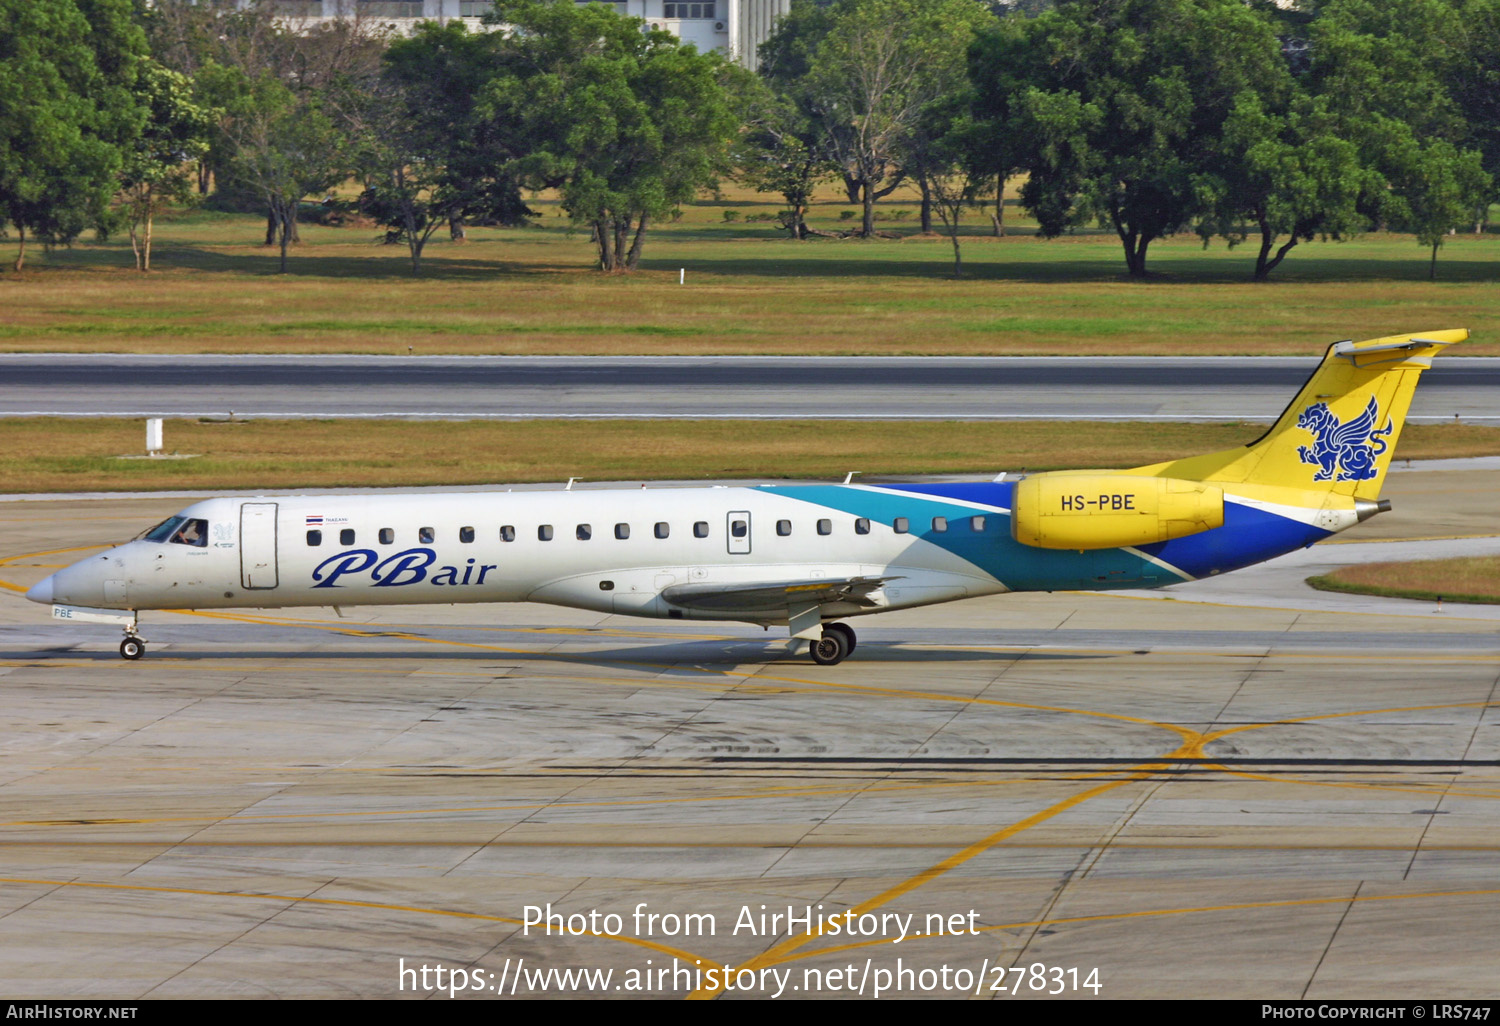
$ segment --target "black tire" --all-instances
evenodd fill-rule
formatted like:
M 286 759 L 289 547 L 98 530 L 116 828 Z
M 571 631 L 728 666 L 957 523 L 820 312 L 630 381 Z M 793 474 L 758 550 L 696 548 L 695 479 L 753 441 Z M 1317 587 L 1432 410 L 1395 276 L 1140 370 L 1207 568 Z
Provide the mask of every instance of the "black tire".
M 813 662 L 819 665 L 834 665 L 842 661 L 848 654 L 844 636 L 839 632 L 825 632 L 822 637 L 811 643 L 809 654 Z
M 824 624 L 825 633 L 832 631 L 842 634 L 845 644 L 845 655 L 852 655 L 856 648 L 857 640 L 855 633 L 848 625 L 840 622 Z
M 122 658 L 133 661 L 141 658 L 145 651 L 145 642 L 138 638 L 128 637 L 121 641 L 119 652 Z

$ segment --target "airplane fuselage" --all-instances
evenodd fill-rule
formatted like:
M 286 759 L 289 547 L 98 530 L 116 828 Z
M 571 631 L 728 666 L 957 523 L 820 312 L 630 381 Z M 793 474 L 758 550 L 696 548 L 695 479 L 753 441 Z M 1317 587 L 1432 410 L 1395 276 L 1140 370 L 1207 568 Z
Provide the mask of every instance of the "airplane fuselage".
M 168 529 L 115 548 L 52 575 L 45 602 L 110 609 L 260 607 L 532 601 L 638 616 L 786 623 L 786 607 L 728 609 L 703 597 L 714 590 L 785 580 L 884 579 L 858 601 L 823 603 L 825 616 L 850 616 L 1006 591 L 1150 588 L 1225 572 L 1311 543 L 1358 521 L 1352 511 L 1328 512 L 1226 496 L 1224 527 L 1155 545 L 1074 551 L 1036 549 L 1013 540 L 1010 516 L 1012 482 L 897 486 L 823 485 L 605 490 L 293 496 L 210 499 L 185 508 L 174 520 L 202 524 L 192 542 L 172 538 Z

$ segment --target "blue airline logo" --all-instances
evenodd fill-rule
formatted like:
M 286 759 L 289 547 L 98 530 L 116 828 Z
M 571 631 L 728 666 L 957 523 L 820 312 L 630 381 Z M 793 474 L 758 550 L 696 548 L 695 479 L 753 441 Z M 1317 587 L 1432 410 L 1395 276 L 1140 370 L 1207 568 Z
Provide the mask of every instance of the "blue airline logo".
M 495 565 L 476 565 L 476 559 L 469 558 L 464 566 L 441 566 L 429 574 L 429 570 L 438 559 L 434 549 L 419 547 L 403 550 L 381 559 L 380 554 L 370 549 L 355 549 L 335 554 L 318 565 L 311 574 L 315 588 L 346 587 L 338 581 L 344 577 L 361 577 L 356 583 L 379 587 L 399 587 L 426 582 L 436 586 L 473 586 L 485 584 L 486 573 L 499 568 Z
M 1385 452 L 1387 447 L 1384 437 L 1392 433 L 1393 427 L 1388 418 L 1384 428 L 1375 430 L 1379 411 L 1377 400 L 1372 396 L 1364 412 L 1343 423 L 1329 409 L 1326 403 L 1321 402 L 1308 406 L 1298 418 L 1297 427 L 1314 435 L 1314 444 L 1297 448 L 1302 463 L 1316 465 L 1321 469 L 1313 476 L 1314 481 L 1353 481 L 1370 480 L 1377 476 L 1376 458 Z

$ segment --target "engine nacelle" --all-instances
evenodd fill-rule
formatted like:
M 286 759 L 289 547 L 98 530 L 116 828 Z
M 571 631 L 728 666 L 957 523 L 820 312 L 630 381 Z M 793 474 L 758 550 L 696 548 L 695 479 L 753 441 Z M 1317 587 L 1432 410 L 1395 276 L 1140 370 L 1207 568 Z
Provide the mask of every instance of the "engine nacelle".
M 1223 488 L 1213 484 L 1175 479 L 1126 475 L 1057 473 L 1033 475 L 1023 479 L 1015 485 L 1012 514 L 1012 534 L 1018 542 L 1039 548 L 1085 550 L 1151 544 L 1223 526 L 1224 519 Z

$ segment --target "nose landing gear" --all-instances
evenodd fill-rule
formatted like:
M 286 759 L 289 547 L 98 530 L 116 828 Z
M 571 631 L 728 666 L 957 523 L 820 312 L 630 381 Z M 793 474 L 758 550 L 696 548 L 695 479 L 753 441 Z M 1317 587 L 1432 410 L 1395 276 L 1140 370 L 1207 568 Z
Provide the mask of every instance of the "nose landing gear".
M 120 644 L 119 651 L 122 658 L 129 661 L 139 660 L 145 654 L 146 642 L 137 634 L 137 615 L 132 609 L 128 621 L 124 622 L 125 637 Z

